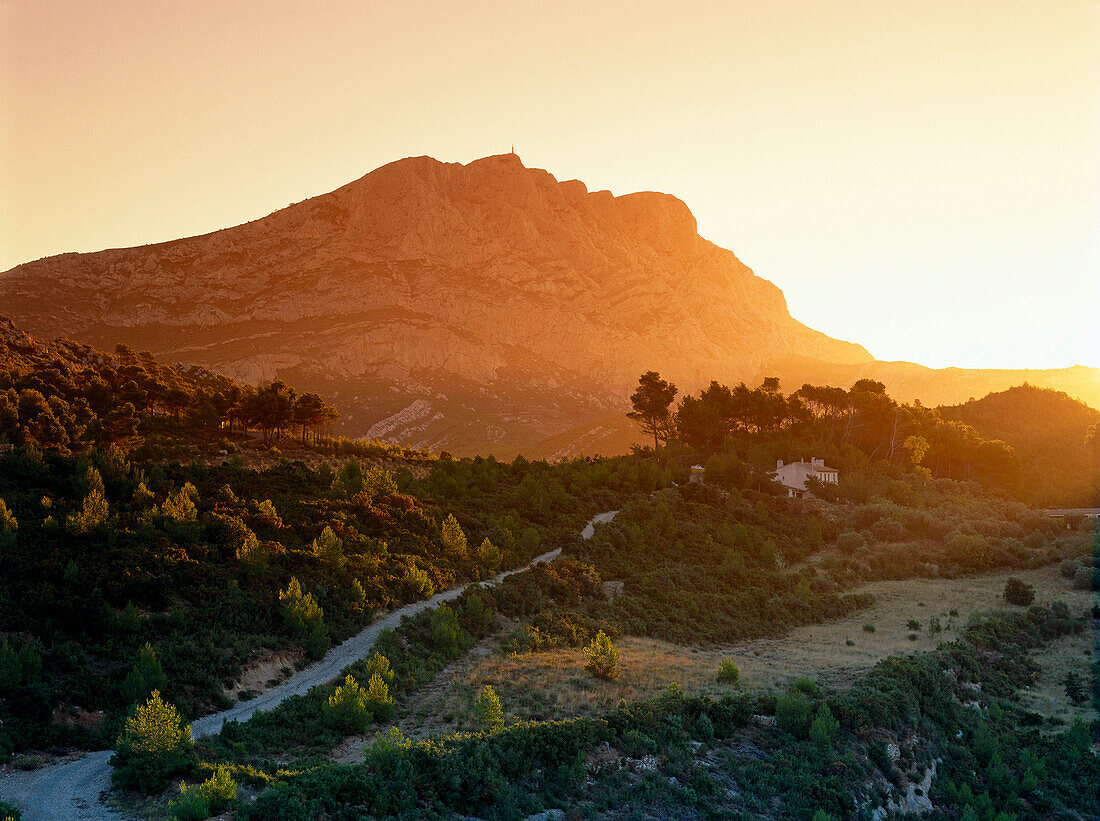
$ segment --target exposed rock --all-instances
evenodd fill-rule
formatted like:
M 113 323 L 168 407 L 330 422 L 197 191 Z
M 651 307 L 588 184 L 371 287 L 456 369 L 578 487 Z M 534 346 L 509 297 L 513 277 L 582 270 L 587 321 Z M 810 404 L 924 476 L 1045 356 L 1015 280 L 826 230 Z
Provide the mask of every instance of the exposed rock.
M 731 384 L 775 371 L 790 389 L 810 367 L 846 368 L 839 380 L 870 376 L 876 364 L 864 348 L 816 332 L 790 317 L 782 291 L 744 266 L 733 253 L 700 238 L 688 206 L 668 194 L 644 192 L 615 197 L 525 166 L 510 153 L 460 165 L 417 156 L 388 164 L 335 191 L 298 203 L 252 222 L 200 236 L 140 247 L 61 255 L 27 263 L 0 275 L 0 304 L 20 325 L 41 336 L 66 336 L 110 350 L 120 341 L 165 360 L 195 362 L 254 383 L 278 377 L 330 397 L 344 415 L 341 431 L 457 453 L 555 455 L 622 451 L 637 435 L 622 413 L 640 372 L 655 368 L 686 392 L 717 379 Z M 962 379 L 961 398 L 977 392 Z

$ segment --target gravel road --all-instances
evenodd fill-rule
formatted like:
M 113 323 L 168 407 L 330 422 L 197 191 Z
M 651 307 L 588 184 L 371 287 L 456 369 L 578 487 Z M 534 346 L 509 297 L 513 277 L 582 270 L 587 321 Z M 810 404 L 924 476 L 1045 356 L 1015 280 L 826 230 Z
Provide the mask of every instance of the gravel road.
M 119 821 L 123 816 L 106 805 L 101 798 L 109 788 L 111 751 L 98 751 L 28 771 L 6 768 L 0 772 L 0 798 L 22 808 L 24 821 Z M 392 612 L 332 649 L 319 661 L 294 674 L 283 683 L 248 701 L 239 703 L 224 711 L 197 719 L 192 724 L 193 737 L 197 738 L 218 733 L 228 720 L 246 721 L 258 710 L 271 710 L 290 695 L 302 695 L 315 686 L 332 680 L 347 666 L 368 654 L 382 631 L 399 626 L 402 619 L 460 596 L 467 584 L 437 594 L 429 599 L 413 603 Z M 539 563 L 552 561 L 561 553 L 559 548 L 536 557 L 527 566 L 499 574 L 492 583 Z M 581 532 L 582 539 L 591 539 L 596 524 L 611 521 L 618 511 L 610 511 L 596 515 Z

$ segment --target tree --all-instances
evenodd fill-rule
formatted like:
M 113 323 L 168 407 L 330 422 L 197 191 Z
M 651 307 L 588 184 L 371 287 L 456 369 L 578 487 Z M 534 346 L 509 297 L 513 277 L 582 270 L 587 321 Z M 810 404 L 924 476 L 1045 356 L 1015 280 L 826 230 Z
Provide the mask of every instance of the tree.
M 188 768 L 193 741 L 190 725 L 184 724 L 176 707 L 163 701 L 159 692 L 155 689 L 146 703 L 135 705 L 117 739 L 111 763 L 115 769 L 112 777 L 117 786 L 129 788 L 138 788 L 150 793 L 162 791 L 170 775 Z
M 195 503 L 197 496 L 197 490 L 189 481 L 181 488 L 170 494 L 161 507 L 161 513 L 167 518 L 180 523 L 193 522 L 197 520 L 197 509 Z
M 487 684 L 482 688 L 475 705 L 475 718 L 481 729 L 486 732 L 494 732 L 503 727 L 503 712 L 500 700 L 492 686 Z
M 462 629 L 458 622 L 457 615 L 451 607 L 445 604 L 440 604 L 432 613 L 430 620 L 430 633 L 433 644 L 448 653 L 453 652 L 459 645 Z
M 318 427 L 337 420 L 339 416 L 335 409 L 327 405 L 321 396 L 315 393 L 304 393 L 298 397 L 294 404 L 292 416 L 293 422 L 301 427 L 303 446 L 307 441 L 307 429 Z
M 464 559 L 468 553 L 467 537 L 453 514 L 448 515 L 442 526 L 441 539 L 446 555 L 455 559 Z
M 18 529 L 18 523 L 15 516 L 9 509 L 2 498 L 0 498 L 0 548 L 15 543 L 15 534 Z
M 85 534 L 106 522 L 108 515 L 108 503 L 105 496 L 102 480 L 98 472 L 93 468 L 88 468 L 87 481 L 89 489 L 84 499 L 80 510 L 67 517 L 66 524 L 70 532 L 79 535 Z
M 294 389 L 281 380 L 276 380 L 260 388 L 248 401 L 245 412 L 249 420 L 261 428 L 266 442 L 273 432 L 279 437 L 282 430 L 292 420 L 297 395 Z
M 279 593 L 279 598 L 283 607 L 285 619 L 291 631 L 300 637 L 306 636 L 311 628 L 321 623 L 323 618 L 323 611 L 311 594 L 303 591 L 299 582 L 296 577 L 292 577 L 289 582 L 287 588 Z
M 138 658 L 124 681 L 122 689 L 127 702 L 132 703 L 143 701 L 154 691 L 161 691 L 168 685 L 168 679 L 151 644 L 146 642 L 139 652 Z
M 393 683 L 395 674 L 387 657 L 376 651 L 375 651 L 366 663 L 366 674 L 369 682 L 376 674 L 388 685 Z
M 653 436 L 655 452 L 659 453 L 660 439 L 667 440 L 671 427 L 670 406 L 678 391 L 675 385 L 662 379 L 656 371 L 646 371 L 639 379 L 639 386 L 631 397 L 632 411 L 626 413 L 628 417 L 640 423 L 643 431 Z
M 595 677 L 612 680 L 618 677 L 619 652 L 613 645 L 610 638 L 604 631 L 600 630 L 590 645 L 584 648 L 584 656 L 586 660 L 585 669 Z
M 810 739 L 822 747 L 831 746 L 835 740 L 841 724 L 833 715 L 827 704 L 822 703 L 810 728 Z
M 393 717 L 396 710 L 394 701 L 390 695 L 388 684 L 380 673 L 376 672 L 371 675 L 366 692 L 366 701 L 375 721 L 386 721 Z
M 320 535 L 312 541 L 312 551 L 320 560 L 323 564 L 343 568 L 347 563 L 347 559 L 343 552 L 343 541 L 337 537 L 331 527 L 326 526 Z
M 1035 599 L 1035 588 L 1017 578 L 1013 577 L 1006 582 L 1003 594 L 1004 599 L 1010 604 L 1025 607 L 1029 606 Z
M 478 563 L 489 572 L 495 571 L 500 566 L 502 559 L 501 551 L 486 537 L 478 548 L 477 553 Z
M 367 694 L 351 674 L 346 677 L 343 685 L 337 687 L 329 697 L 324 712 L 325 721 L 328 725 L 343 732 L 349 733 L 360 733 L 366 730 L 372 719 L 372 712 L 368 704 Z

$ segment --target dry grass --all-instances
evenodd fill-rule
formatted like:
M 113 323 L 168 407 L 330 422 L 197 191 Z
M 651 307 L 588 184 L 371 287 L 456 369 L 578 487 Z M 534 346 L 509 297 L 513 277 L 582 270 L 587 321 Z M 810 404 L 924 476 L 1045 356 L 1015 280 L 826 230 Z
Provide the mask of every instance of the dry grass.
M 1073 590 L 1054 565 L 1045 568 L 958 579 L 925 579 L 877 582 L 859 589 L 876 595 L 876 605 L 851 617 L 826 624 L 799 627 L 784 636 L 714 649 L 687 648 L 651 639 L 625 638 L 615 643 L 621 654 L 618 681 L 597 681 L 585 672 L 580 649 L 566 649 L 507 656 L 499 654 L 464 659 L 441 673 L 433 687 L 410 706 L 402 729 L 416 736 L 472 728 L 468 721 L 476 695 L 484 684 L 491 684 L 500 696 L 507 719 L 545 719 L 598 714 L 613 708 L 621 698 L 629 701 L 654 696 L 675 682 L 687 691 L 720 691 L 714 679 L 721 658 L 732 658 L 741 672 L 741 686 L 752 689 L 781 687 L 805 675 L 841 688 L 848 685 L 858 673 L 888 655 L 929 649 L 939 641 L 952 639 L 975 610 L 1016 610 L 1001 599 L 1006 580 L 1013 575 L 1036 587 L 1036 602 L 1065 601 L 1076 614 L 1092 606 L 1091 592 Z M 1071 706 L 1059 683 L 1072 664 L 1089 682 L 1092 638 L 1089 634 L 1054 644 L 1038 656 L 1044 673 L 1029 695 L 1031 709 L 1064 718 L 1087 712 Z M 932 638 L 927 624 L 935 616 L 945 630 Z M 906 625 L 911 618 L 923 628 L 915 632 Z M 874 632 L 864 631 L 864 625 L 874 625 Z
M 1078 717 L 1088 722 L 1096 721 L 1098 715 L 1090 697 L 1084 705 L 1076 705 L 1069 698 L 1062 683 L 1069 672 L 1077 672 L 1081 677 L 1085 691 L 1088 695 L 1092 678 L 1092 665 L 1096 636 L 1089 630 L 1077 636 L 1066 637 L 1050 644 L 1035 653 L 1034 657 L 1041 669 L 1039 680 L 1021 693 L 1021 703 L 1025 708 L 1048 717 L 1055 718 L 1067 725 Z

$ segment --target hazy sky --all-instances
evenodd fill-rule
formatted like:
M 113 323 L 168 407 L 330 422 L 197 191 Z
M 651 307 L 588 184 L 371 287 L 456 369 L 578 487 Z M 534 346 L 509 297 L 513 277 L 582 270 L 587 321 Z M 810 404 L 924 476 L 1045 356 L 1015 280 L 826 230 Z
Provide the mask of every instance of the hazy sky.
M 878 358 L 985 367 L 1100 365 L 1095 317 L 1100 303 L 1100 2 L 931 0 L 699 2 L 479 2 L 208 0 L 0 0 L 0 270 L 40 256 L 154 242 L 226 227 L 337 187 L 392 159 L 421 154 L 462 162 L 515 147 L 525 163 L 617 193 L 656 189 L 678 195 L 693 209 L 702 235 L 736 252 L 746 264 L 784 290 L 793 316 L 832 335 L 861 342 Z

